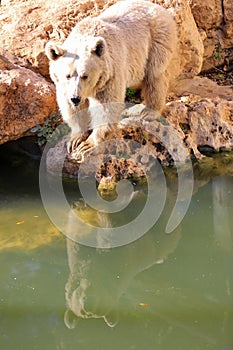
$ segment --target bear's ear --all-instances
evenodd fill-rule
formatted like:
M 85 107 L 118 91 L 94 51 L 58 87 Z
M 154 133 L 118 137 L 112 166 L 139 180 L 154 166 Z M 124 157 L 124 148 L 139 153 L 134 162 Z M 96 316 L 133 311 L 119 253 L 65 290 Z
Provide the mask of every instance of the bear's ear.
M 53 42 L 48 42 L 45 47 L 45 52 L 49 60 L 55 61 L 56 60 L 60 57 L 64 55 L 65 51 L 62 47 L 57 44 Z
M 100 57 L 105 53 L 106 43 L 104 39 L 105 38 L 98 37 L 100 38 L 96 38 L 96 40 L 92 49 L 90 50 L 94 53 L 99 57 Z

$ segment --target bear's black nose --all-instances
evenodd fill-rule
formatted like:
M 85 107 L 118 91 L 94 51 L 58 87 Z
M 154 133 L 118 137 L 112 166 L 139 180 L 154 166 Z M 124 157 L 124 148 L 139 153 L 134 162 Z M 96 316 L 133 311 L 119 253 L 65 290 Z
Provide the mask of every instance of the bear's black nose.
M 78 106 L 81 100 L 80 98 L 76 96 L 76 97 L 71 98 L 71 102 L 76 106 Z

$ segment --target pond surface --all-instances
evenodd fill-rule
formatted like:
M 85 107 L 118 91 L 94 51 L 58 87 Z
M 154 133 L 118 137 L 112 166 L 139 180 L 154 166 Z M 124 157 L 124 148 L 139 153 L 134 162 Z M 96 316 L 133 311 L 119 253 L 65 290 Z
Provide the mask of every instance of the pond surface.
M 157 222 L 149 232 L 130 244 L 112 249 L 97 249 L 81 245 L 68 239 L 51 223 L 42 204 L 38 182 L 38 162 L 16 157 L 8 161 L 1 154 L 0 195 L 0 346 L 0 350 L 27 349 L 51 350 L 118 349 L 204 350 L 202 349 L 233 350 L 233 247 L 233 170 L 233 163 L 228 161 L 228 170 L 216 171 L 216 163 L 205 166 L 209 169 L 196 171 L 195 189 L 187 214 L 179 226 L 170 234 L 165 234 L 164 230 L 174 198 L 173 191 L 168 191 L 167 204 L 163 213 Z M 143 203 L 146 192 L 143 188 L 138 188 L 139 196 L 135 196 L 128 212 L 121 214 L 125 217 L 133 215 Z M 87 207 L 83 206 L 81 213 L 83 220 L 96 221 L 101 220 Z M 79 194 L 73 193 L 78 200 Z M 72 185 L 68 192 L 72 193 Z

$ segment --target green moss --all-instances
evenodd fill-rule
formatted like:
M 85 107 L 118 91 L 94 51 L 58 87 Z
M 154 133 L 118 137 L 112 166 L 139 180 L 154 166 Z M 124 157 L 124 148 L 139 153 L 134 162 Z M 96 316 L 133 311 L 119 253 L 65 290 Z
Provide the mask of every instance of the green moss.
M 55 142 L 62 136 L 66 135 L 69 131 L 69 127 L 65 124 L 61 125 L 61 121 L 62 122 L 60 114 L 51 114 L 50 117 L 45 120 L 44 124 L 39 124 L 31 129 L 31 132 L 36 134 L 38 138 L 37 142 L 39 146 L 43 146 L 46 142 Z M 60 126 L 59 128 L 58 129 L 59 124 Z
M 126 91 L 125 99 L 127 102 L 134 103 L 141 103 L 142 101 L 141 96 L 141 92 L 140 90 L 136 90 L 133 88 L 127 88 Z

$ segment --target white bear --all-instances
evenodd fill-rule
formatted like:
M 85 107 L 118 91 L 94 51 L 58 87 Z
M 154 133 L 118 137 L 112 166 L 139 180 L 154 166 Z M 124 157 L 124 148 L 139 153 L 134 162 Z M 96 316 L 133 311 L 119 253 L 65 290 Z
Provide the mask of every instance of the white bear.
M 76 25 L 70 34 L 62 45 L 50 41 L 46 46 L 46 53 L 50 61 L 50 75 L 56 86 L 58 104 L 64 120 L 71 128 L 71 140 L 68 145 L 69 152 L 77 147 L 83 155 L 104 140 L 107 133 L 111 127 L 114 117 L 118 120 L 120 112 L 114 103 L 124 103 L 126 87 L 141 89 L 146 107 L 161 112 L 165 104 L 168 88 L 173 76 L 172 69 L 175 73 L 175 67 L 169 68 L 177 46 L 176 24 L 170 13 L 164 8 L 148 1 L 138 0 L 126 0 L 117 2 L 97 17 L 84 19 Z M 84 142 L 83 135 L 89 127 L 94 130 Z M 87 106 L 88 102 L 90 113 L 80 114 L 80 110 Z

